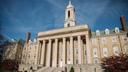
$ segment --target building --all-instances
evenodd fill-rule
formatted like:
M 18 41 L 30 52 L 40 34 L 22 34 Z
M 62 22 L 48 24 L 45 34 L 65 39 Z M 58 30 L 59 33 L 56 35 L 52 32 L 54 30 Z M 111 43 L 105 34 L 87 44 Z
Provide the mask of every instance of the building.
M 101 58 L 107 57 L 113 55 L 117 55 L 121 52 L 128 53 L 128 39 L 126 26 L 125 19 L 124 17 L 121 17 L 121 21 L 123 29 L 124 30 L 121 30 L 117 27 L 116 26 L 114 30 L 105 29 L 105 31 L 96 30 L 96 32 L 91 32 L 90 29 L 87 24 L 80 25 L 78 26 L 76 25 L 75 14 L 75 8 L 72 4 L 70 0 L 69 3 L 66 8 L 65 11 L 65 17 L 64 28 L 47 31 L 38 33 L 37 40 L 35 40 L 32 42 L 30 41 L 30 37 L 28 36 L 24 50 L 22 54 L 23 54 L 22 59 L 23 62 L 22 63 L 19 67 L 19 71 L 23 71 L 27 72 L 31 71 L 40 72 L 67 72 L 65 71 L 69 72 L 70 68 L 73 67 L 74 67 L 76 72 L 83 72 L 87 71 L 94 72 L 102 72 L 100 65 Z
M 3 51 L 2 50 L 3 54 L 2 57 L 2 61 L 5 60 L 14 60 L 20 62 L 21 61 L 22 47 L 22 43 L 19 41 L 21 40 L 17 41 L 11 41 L 9 42 L 5 45 L 1 46 Z
M 18 69 L 18 65 L 21 63 L 21 59 L 22 51 L 23 47 L 22 49 L 23 44 L 22 40 L 19 40 L 17 41 L 13 39 L 9 41 L 10 40 L 6 40 L 5 38 L 0 42 L 2 42 L 0 46 L 0 55 L 1 53 L 0 57 L 1 55 L 0 62 L 0 71 L 6 71 L 4 72 L 9 71 L 13 71 Z

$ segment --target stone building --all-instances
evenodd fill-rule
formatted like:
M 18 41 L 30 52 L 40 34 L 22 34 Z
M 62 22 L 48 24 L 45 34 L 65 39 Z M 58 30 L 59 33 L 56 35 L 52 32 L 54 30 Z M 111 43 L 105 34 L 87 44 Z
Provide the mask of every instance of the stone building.
M 22 62 L 19 67 L 19 71 L 23 71 L 27 72 L 31 71 L 40 72 L 69 72 L 70 68 L 73 67 L 75 68 L 75 72 L 86 72 L 84 71 L 91 72 L 101 72 L 103 71 L 100 66 L 100 64 L 101 58 L 106 57 L 113 55 L 117 55 L 121 52 L 128 53 L 128 39 L 126 25 L 124 17 L 121 18 L 121 22 L 122 24 L 123 30 L 121 30 L 117 27 L 116 26 L 114 30 L 105 29 L 105 31 L 96 30 L 96 32 L 91 32 L 90 29 L 87 24 L 80 25 L 76 25 L 75 14 L 75 8 L 72 4 L 70 0 L 69 3 L 66 8 L 65 13 L 65 17 L 64 28 L 51 30 L 49 31 L 39 32 L 37 36 L 37 40 L 34 40 L 32 43 L 28 38 L 29 42 L 26 41 L 26 43 L 22 56 Z
M 3 59 L 1 60 L 14 60 L 20 62 L 21 61 L 22 47 L 22 43 L 21 43 L 18 41 L 12 41 L 10 42 L 6 45 L 2 46 L 4 50 L 3 53 L 3 57 L 2 55 Z

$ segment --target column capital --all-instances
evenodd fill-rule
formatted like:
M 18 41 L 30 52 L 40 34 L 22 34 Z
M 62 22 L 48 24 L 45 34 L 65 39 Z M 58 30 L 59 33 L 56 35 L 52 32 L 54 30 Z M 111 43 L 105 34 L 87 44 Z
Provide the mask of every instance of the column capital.
M 43 43 L 47 41 L 45 40 L 43 40 Z
M 81 38 L 81 35 L 76 36 L 79 38 Z
M 55 41 L 58 41 L 58 38 L 55 38 Z

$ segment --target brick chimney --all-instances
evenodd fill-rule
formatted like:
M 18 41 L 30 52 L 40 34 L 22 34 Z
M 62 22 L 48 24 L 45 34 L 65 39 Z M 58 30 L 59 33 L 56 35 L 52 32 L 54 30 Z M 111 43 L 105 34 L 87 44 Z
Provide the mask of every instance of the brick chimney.
M 125 31 L 127 30 L 126 23 L 125 16 L 121 16 L 120 19 L 122 27 L 122 30 Z
M 26 34 L 26 43 L 28 43 L 30 39 L 31 35 L 30 31 L 29 33 L 28 31 Z

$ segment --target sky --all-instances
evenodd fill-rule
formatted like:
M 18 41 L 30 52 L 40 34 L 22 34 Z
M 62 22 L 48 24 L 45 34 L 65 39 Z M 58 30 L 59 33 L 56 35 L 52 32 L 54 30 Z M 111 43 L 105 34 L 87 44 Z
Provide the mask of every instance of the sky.
M 26 35 L 26 32 L 31 32 L 32 39 L 37 37 L 37 33 L 43 31 L 51 30 L 54 29 L 63 28 L 64 25 L 65 9 L 68 4 L 68 1 L 70 0 L 0 0 L 0 33 L 6 37 L 10 39 L 14 38 L 15 39 L 21 39 L 19 38 L 25 39 Z M 72 4 L 74 5 L 76 14 L 76 19 L 77 25 L 86 24 L 88 24 L 90 29 L 93 31 L 97 30 L 97 29 L 101 30 L 105 30 L 106 28 L 111 29 L 115 29 L 113 28 L 117 27 L 121 28 L 120 20 L 120 16 L 124 15 L 126 17 L 127 25 L 128 28 L 128 0 L 72 0 Z

